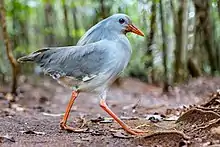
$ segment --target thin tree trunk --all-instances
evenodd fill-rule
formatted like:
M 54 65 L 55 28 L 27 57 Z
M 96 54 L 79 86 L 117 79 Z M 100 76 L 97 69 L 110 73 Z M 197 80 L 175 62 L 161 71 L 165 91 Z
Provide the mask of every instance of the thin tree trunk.
M 74 25 L 75 34 L 73 35 L 75 36 L 73 41 L 74 43 L 75 44 L 76 44 L 79 38 L 80 37 L 78 33 L 79 29 L 78 23 L 76 22 L 78 22 L 77 19 L 77 8 L 75 7 L 76 8 L 72 8 L 72 13 Z
M 215 44 L 216 54 L 217 66 L 219 72 L 220 70 L 220 46 L 218 42 L 219 39 L 215 39 Z M 220 19 L 220 0 L 217 1 L 218 11 L 218 19 Z M 215 31 L 217 27 L 215 23 L 214 25 Z
M 4 84 L 6 83 L 5 78 L 5 74 L 4 73 L 0 73 L 1 77 L 1 83 Z
M 17 62 L 13 55 L 10 42 L 7 31 L 7 25 L 5 17 L 6 16 L 6 12 L 4 6 L 4 0 L 0 0 L 0 9 L 1 13 L 0 17 L 2 28 L 3 37 L 5 45 L 7 56 L 10 62 L 12 70 L 12 83 L 11 92 L 14 94 L 16 94 L 17 84 L 17 79 L 19 71 L 18 63 Z
M 12 4 L 12 14 L 13 14 L 15 15 L 12 15 L 12 26 L 13 30 L 12 41 L 12 48 L 16 48 L 18 45 L 19 41 L 19 37 L 17 37 L 18 29 L 19 25 L 18 20 L 16 16 L 15 13 L 16 15 L 16 1 L 14 1 L 16 0 L 12 1 L 11 6 Z
M 25 20 L 21 20 L 19 21 L 21 28 L 21 34 L 20 34 L 21 36 L 20 40 L 21 42 L 19 43 L 27 45 L 29 44 L 28 34 L 28 31 L 27 20 L 23 21 Z M 28 18 L 27 16 L 26 18 Z
M 210 1 L 198 0 L 193 0 L 194 2 L 196 13 L 196 32 L 198 32 L 195 36 L 195 40 L 196 42 L 196 38 L 200 36 L 203 39 L 199 41 L 203 42 L 203 44 L 207 54 L 211 69 L 211 74 L 214 75 L 216 70 L 217 70 L 216 63 L 215 54 L 213 46 L 213 39 L 212 24 L 210 16 Z
M 188 4 L 188 0 L 184 0 L 180 1 L 180 6 L 177 14 L 176 14 L 173 2 L 173 0 L 171 0 L 171 7 L 173 12 L 174 24 L 174 31 L 176 40 L 175 53 L 175 59 L 174 78 L 174 82 L 181 82 L 184 80 L 186 73 L 185 74 L 186 68 L 186 54 L 187 36 L 187 28 Z
M 163 41 L 163 46 L 162 44 L 163 50 L 163 58 L 164 74 L 164 85 L 163 90 L 164 92 L 168 92 L 169 84 L 168 70 L 167 63 L 168 60 L 167 59 L 168 55 L 167 57 L 167 39 L 165 29 L 165 25 L 164 27 L 165 21 L 163 11 L 163 7 L 162 0 L 159 0 L 160 6 L 160 15 L 161 25 L 161 29 Z
M 188 70 L 191 76 L 194 77 L 198 77 L 202 75 L 201 71 L 199 67 L 196 63 L 194 59 L 193 58 L 189 58 L 187 64 Z
M 112 1 L 106 0 L 108 1 L 104 0 L 99 0 L 99 8 L 95 9 L 97 15 L 95 16 L 97 17 L 94 17 L 93 25 L 94 25 L 100 21 L 101 19 L 100 18 L 104 19 L 105 18 L 108 16 L 109 16 L 110 10 L 112 8 L 105 4 L 107 3 L 104 2 L 108 2 L 108 3 Z
M 218 11 L 220 17 L 220 0 L 218 0 L 217 3 Z
M 72 39 L 69 33 L 71 32 L 69 32 L 70 28 L 69 30 L 68 19 L 68 12 L 67 8 L 68 6 L 66 4 L 66 0 L 62 0 L 63 11 L 64 17 L 64 23 L 66 34 L 66 39 L 67 45 L 71 45 L 72 43 Z
M 104 0 L 100 0 L 100 8 L 101 16 L 103 19 L 107 17 L 107 13 L 106 15 L 107 11 L 106 13 L 105 3 Z
M 145 69 L 149 69 L 147 68 L 151 67 L 151 71 L 150 75 L 151 75 L 149 80 L 151 80 L 147 82 L 155 82 L 155 78 L 153 72 L 153 59 L 154 61 L 152 46 L 154 42 L 154 38 L 156 29 L 156 15 L 157 17 L 156 8 L 156 4 L 153 0 L 152 3 L 153 1 L 151 8 L 151 15 L 150 30 L 147 40 L 147 49 L 146 53 L 145 57 L 146 56 L 148 60 L 145 63 Z
M 53 28 L 54 24 L 53 23 L 54 21 L 53 20 L 55 19 L 53 15 L 54 11 L 53 13 L 53 9 L 51 3 L 51 1 L 50 0 L 46 0 L 45 3 L 44 14 L 45 12 L 45 27 L 47 31 L 46 33 L 45 42 L 46 45 L 50 46 L 54 45 L 54 41 Z

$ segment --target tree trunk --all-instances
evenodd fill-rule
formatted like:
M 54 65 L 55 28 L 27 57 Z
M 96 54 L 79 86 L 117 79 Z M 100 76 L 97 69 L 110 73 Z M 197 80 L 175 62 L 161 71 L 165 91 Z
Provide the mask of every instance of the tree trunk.
M 12 48 L 16 48 L 18 46 L 19 42 L 19 37 L 17 37 L 18 29 L 19 25 L 18 20 L 16 16 L 16 12 L 17 14 L 16 9 L 16 0 L 14 0 L 14 2 L 13 0 L 11 4 L 12 6 L 12 12 L 11 13 L 15 15 L 12 15 L 12 26 L 13 30 L 12 39 Z
M 21 27 L 20 37 L 21 35 L 20 42 L 20 43 L 26 45 L 27 47 L 29 43 L 28 34 L 28 30 L 27 21 L 29 20 L 19 20 L 19 23 Z M 29 16 L 25 17 L 28 18 L 28 17 Z
M 19 71 L 18 63 L 17 62 L 13 55 L 10 42 L 7 31 L 7 25 L 5 17 L 6 17 L 6 12 L 4 6 L 4 0 L 1 0 L 0 3 L 0 14 L 1 12 L 0 18 L 2 26 L 2 29 L 3 37 L 5 45 L 7 56 L 10 62 L 12 70 L 12 83 L 11 92 L 14 94 L 16 94 L 17 84 L 17 79 Z
M 108 17 L 111 9 L 112 8 L 107 5 L 106 6 L 106 2 L 110 3 L 112 1 L 106 0 L 108 1 L 104 0 L 99 0 L 99 8 L 95 9 L 96 13 L 96 16 L 94 18 L 93 25 L 94 25 L 100 21 L 101 19 L 100 18 L 104 19 L 104 18 Z M 110 6 L 112 5 L 110 4 L 109 4 Z
M 107 17 L 107 12 L 106 11 L 105 4 L 104 0 L 100 0 L 100 12 L 101 16 L 103 19 Z
M 147 81 L 151 83 L 151 82 L 155 82 L 155 80 L 153 72 L 153 62 L 154 58 L 153 53 L 152 46 L 154 42 L 154 38 L 156 29 L 156 17 L 157 15 L 156 10 L 157 6 L 156 8 L 156 4 L 153 0 L 152 2 L 151 11 L 151 15 L 150 30 L 147 40 L 147 50 L 145 54 L 146 58 L 147 56 L 147 61 L 145 63 L 145 67 L 146 71 L 150 66 L 151 68 L 150 76 L 151 75 L 149 78 L 151 78 Z
M 215 52 L 213 46 L 213 39 L 212 24 L 210 14 L 210 1 L 198 0 L 193 0 L 194 2 L 196 14 L 196 28 L 195 42 L 198 37 L 202 37 L 201 38 L 200 42 L 202 42 L 208 56 L 208 58 L 210 65 L 211 70 L 211 74 L 214 75 L 217 69 L 216 65 Z M 200 35 L 202 36 L 199 36 Z
M 164 92 L 168 92 L 169 84 L 168 70 L 167 63 L 167 56 L 168 58 L 167 51 L 167 39 L 165 29 L 165 25 L 164 27 L 165 21 L 163 11 L 163 7 L 162 0 L 159 0 L 160 6 L 160 15 L 161 25 L 161 29 L 163 41 L 163 46 L 162 44 L 163 50 L 163 58 L 164 74 L 164 85 L 163 90 Z
M 72 39 L 69 33 L 70 33 L 70 31 L 68 23 L 68 8 L 67 10 L 68 6 L 66 4 L 66 0 L 62 0 L 63 11 L 64 17 L 64 24 L 66 35 L 66 41 L 67 45 L 72 45 Z
M 188 70 L 191 76 L 196 78 L 197 77 L 202 76 L 202 73 L 199 67 L 196 63 L 194 59 L 193 61 L 193 58 L 189 58 L 187 64 Z
M 174 82 L 176 82 L 178 83 L 183 81 L 186 76 L 186 58 L 187 32 L 187 28 L 188 4 L 188 0 L 184 0 L 180 1 L 180 6 L 177 14 L 176 14 L 174 6 L 172 0 L 171 1 L 171 7 L 173 12 L 174 24 L 174 31 L 176 40 L 175 51 L 175 57 L 174 78 Z
M 218 11 L 220 17 L 220 0 L 218 0 L 217 3 Z
M 54 45 L 54 37 L 53 30 L 55 29 L 53 29 L 55 17 L 54 19 L 54 11 L 52 7 L 51 1 L 50 0 L 46 0 L 45 3 L 45 7 L 44 11 L 45 15 L 45 28 L 46 30 L 45 43 L 47 46 L 51 46 Z
M 215 39 L 215 44 L 216 54 L 217 66 L 219 72 L 220 70 L 220 46 L 218 40 L 220 39 Z M 220 19 L 220 0 L 218 0 L 217 4 L 218 8 L 218 19 Z M 218 29 L 216 28 L 219 27 L 215 24 L 212 25 L 214 25 L 213 28 L 214 26 L 214 31 Z M 216 19 L 215 20 L 216 22 Z
M 75 45 L 79 39 L 79 37 L 80 37 L 78 33 L 79 29 L 77 18 L 77 8 L 75 7 L 76 8 L 72 8 L 72 13 L 74 25 L 75 34 L 73 35 L 75 36 L 73 41 Z

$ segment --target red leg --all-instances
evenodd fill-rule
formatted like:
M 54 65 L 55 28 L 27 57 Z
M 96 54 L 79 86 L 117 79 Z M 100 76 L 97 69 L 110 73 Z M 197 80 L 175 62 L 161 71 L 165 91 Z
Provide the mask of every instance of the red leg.
M 86 129 L 77 129 L 70 127 L 66 125 L 68 117 L 70 113 L 70 111 L 74 102 L 77 97 L 79 93 L 80 92 L 74 91 L 73 90 L 71 97 L 71 98 L 66 109 L 64 116 L 60 123 L 60 125 L 61 129 L 68 130 L 66 131 L 81 132 L 85 130 Z
M 137 135 L 145 133 L 146 131 L 139 130 L 137 129 L 133 129 L 123 122 L 117 115 L 113 113 L 107 105 L 105 101 L 106 100 L 101 99 L 100 102 L 100 106 L 114 119 L 118 124 L 119 122 L 119 124 L 124 130 L 133 135 Z

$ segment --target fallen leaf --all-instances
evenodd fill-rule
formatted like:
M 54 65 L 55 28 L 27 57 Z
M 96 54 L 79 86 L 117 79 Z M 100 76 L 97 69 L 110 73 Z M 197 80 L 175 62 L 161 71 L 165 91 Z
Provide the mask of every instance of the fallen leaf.
M 41 135 L 45 135 L 45 132 L 41 132 L 29 130 L 27 131 L 19 131 L 23 134 L 32 134 Z
M 104 120 L 100 121 L 100 123 L 112 123 L 113 121 L 113 119 L 111 118 L 106 118 L 105 116 Z
M 133 137 L 131 136 L 126 135 L 122 132 L 116 131 L 118 132 L 112 133 L 113 137 L 118 138 L 126 139 L 131 138 Z
M 134 104 L 129 104 L 131 105 L 127 105 L 123 107 L 122 106 L 122 110 L 126 110 L 131 109 L 134 107 Z
M 13 93 L 7 93 L 5 96 L 5 98 L 9 101 L 14 101 L 15 98 L 14 97 L 12 94 Z
M 59 117 L 65 115 L 63 113 L 57 114 L 55 114 L 43 112 L 42 114 L 46 116 Z
M 129 117 L 121 116 L 121 118 L 120 116 L 121 120 L 138 120 L 140 118 L 136 117 Z
M 92 131 L 91 134 L 92 135 L 98 136 L 103 135 L 104 135 L 104 132 L 100 130 L 94 130 L 96 131 Z
M 171 116 L 167 118 L 163 119 L 166 121 L 174 121 L 178 120 L 179 116 L 174 115 L 172 116 Z
M 11 104 L 11 108 L 15 110 L 16 111 L 23 111 L 21 112 L 25 111 L 25 108 L 22 107 L 18 104 Z
M 81 138 L 81 141 L 91 141 L 92 139 L 92 138 L 88 136 L 89 137 L 83 138 Z
M 14 137 L 10 136 L 7 134 L 4 136 L 0 136 L 0 143 L 11 142 L 15 142 L 15 141 Z
M 92 122 L 97 123 L 97 122 L 104 123 L 112 123 L 113 121 L 113 119 L 112 118 L 102 117 L 97 117 L 99 118 L 91 119 Z
M 39 103 L 44 104 L 49 101 L 47 97 L 43 96 L 39 98 Z
M 10 117 L 16 115 L 16 114 L 15 110 L 9 109 L 11 108 L 6 108 L 0 111 L 0 113 L 1 115 L 0 116 L 8 116 Z
M 162 121 L 163 119 L 164 118 L 160 116 L 162 115 L 157 114 L 155 115 L 148 115 L 147 114 L 146 119 L 151 121 L 152 122 L 156 123 Z
M 216 134 L 220 135 L 220 126 L 216 127 L 213 127 L 211 130 L 212 134 Z
M 212 145 L 212 143 L 208 141 L 208 142 L 203 143 L 203 147 L 207 147 L 211 145 Z
M 96 122 L 105 123 L 111 123 L 115 120 L 113 118 L 107 117 L 100 117 L 96 118 L 94 120 L 94 118 L 90 120 L 93 122 L 98 123 Z M 129 117 L 121 116 L 120 119 L 123 120 L 137 120 L 140 118 L 136 117 Z
M 104 120 L 104 118 L 102 117 L 98 117 L 96 118 L 92 118 L 91 121 L 92 122 L 96 123 Z
M 32 108 L 40 112 L 45 112 L 46 111 L 44 107 L 42 106 L 36 105 Z

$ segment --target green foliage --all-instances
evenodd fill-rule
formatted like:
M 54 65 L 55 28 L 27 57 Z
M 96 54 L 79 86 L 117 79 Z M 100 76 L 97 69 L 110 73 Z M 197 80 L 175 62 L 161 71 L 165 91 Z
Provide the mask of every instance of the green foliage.
M 39 48 L 44 47 L 49 45 L 49 42 L 45 41 L 48 38 L 53 40 L 51 46 L 63 46 L 72 44 L 73 46 L 86 31 L 89 28 L 102 19 L 102 8 L 104 7 L 106 17 L 115 13 L 125 13 L 130 16 L 134 24 L 144 32 L 146 36 L 145 38 L 139 37 L 133 34 L 127 34 L 133 49 L 133 53 L 131 61 L 128 68 L 124 71 L 124 76 L 136 76 L 144 80 L 145 80 L 152 70 L 156 70 L 156 77 L 163 75 L 162 54 L 162 41 L 159 16 L 160 16 L 158 9 L 159 4 L 159 0 L 112 0 L 114 1 L 104 0 L 104 5 L 102 6 L 99 0 L 5 0 L 6 4 L 8 32 L 9 32 L 15 56 L 18 57 L 31 52 Z M 163 2 L 165 22 L 165 31 L 167 35 L 168 55 L 168 68 L 170 72 L 169 74 L 172 76 L 174 59 L 173 54 L 175 44 L 173 20 L 173 16 L 170 4 L 170 0 L 167 0 Z M 152 18 L 151 7 L 152 3 L 156 3 L 157 8 L 156 29 L 153 43 L 153 59 L 145 54 L 148 49 L 147 44 L 148 33 L 150 32 L 150 22 Z M 220 24 L 218 4 L 218 0 L 212 0 L 212 9 L 210 10 L 215 31 L 214 32 L 214 43 L 217 49 L 219 48 L 218 41 L 220 38 Z M 9 70 L 10 70 L 7 59 L 5 55 L 3 44 L 0 39 L 0 73 L 10 73 Z M 66 7 L 69 31 L 67 34 L 64 21 L 64 3 Z M 201 66 L 206 73 L 210 73 L 210 67 L 207 57 L 204 58 L 206 64 Z M 144 67 L 144 63 L 149 60 L 153 60 L 154 66 L 147 69 Z M 174 5 L 174 12 L 177 13 L 179 6 L 179 1 L 175 0 L 172 0 Z M 189 10 L 195 13 L 193 2 L 190 2 Z M 53 11 L 46 9 L 48 5 L 52 7 Z M 220 55 L 219 49 L 215 52 Z M 69 35 L 70 42 L 66 39 Z M 192 36 L 189 40 L 193 40 Z M 189 24 L 194 27 L 194 24 Z M 195 19 L 194 17 L 189 19 Z
M 71 34 L 72 37 L 75 38 L 79 38 L 85 33 L 85 29 L 81 28 L 83 29 L 80 29 L 76 30 L 72 29 Z

